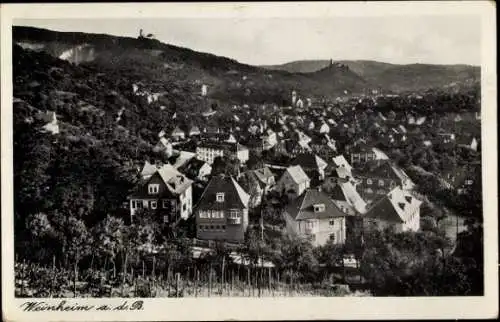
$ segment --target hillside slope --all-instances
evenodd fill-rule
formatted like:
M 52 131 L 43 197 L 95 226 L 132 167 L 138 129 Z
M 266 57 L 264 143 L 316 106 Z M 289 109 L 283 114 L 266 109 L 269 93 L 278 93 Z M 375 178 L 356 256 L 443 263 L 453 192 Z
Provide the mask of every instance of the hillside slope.
M 180 84 L 198 91 L 202 83 L 209 86 L 208 95 L 225 103 L 268 103 L 287 104 L 292 90 L 297 90 L 300 95 L 309 96 L 334 97 L 342 93 L 346 90 L 353 93 L 361 93 L 371 88 L 371 84 L 352 71 L 336 71 L 332 69 L 319 75 L 292 73 L 284 71 L 273 71 L 240 63 L 232 59 L 194 51 L 184 48 L 162 43 L 157 40 L 128 38 L 97 34 L 59 32 L 29 27 L 13 27 L 13 41 L 24 48 L 39 51 L 44 51 L 55 57 L 59 57 L 74 63 L 95 66 L 101 69 L 118 71 L 130 81 L 138 81 L 161 84 L 169 83 Z

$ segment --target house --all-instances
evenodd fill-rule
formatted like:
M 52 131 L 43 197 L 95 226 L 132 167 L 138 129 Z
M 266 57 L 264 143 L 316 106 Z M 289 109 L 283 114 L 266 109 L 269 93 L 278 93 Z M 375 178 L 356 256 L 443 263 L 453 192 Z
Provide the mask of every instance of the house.
M 37 119 L 44 123 L 46 123 L 42 126 L 41 131 L 43 132 L 50 133 L 54 135 L 59 133 L 59 127 L 57 117 L 55 112 L 51 111 L 46 111 L 48 112 L 40 112 L 34 117 Z
M 357 191 L 355 185 L 351 180 L 340 178 L 335 178 L 329 177 L 325 182 L 322 187 L 322 191 L 324 191 L 333 201 L 341 211 L 347 215 L 351 215 L 351 216 L 363 214 L 366 212 L 366 203 Z
M 338 167 L 346 169 L 347 173 L 349 173 L 351 176 L 352 170 L 352 166 L 351 166 L 343 155 L 338 155 L 332 159 L 333 163 L 336 167 Z
M 322 159 L 316 155 L 312 153 L 300 153 L 291 163 L 291 165 L 298 165 L 305 171 L 309 178 L 317 182 L 324 180 L 325 174 L 325 170 L 328 164 Z
M 206 162 L 195 158 L 191 158 L 186 162 L 179 167 L 178 170 L 192 180 L 206 181 L 212 170 L 212 167 Z
M 350 162 L 352 166 L 361 166 L 368 162 L 372 161 L 376 161 L 387 160 L 389 159 L 387 155 L 379 149 L 368 146 L 364 140 L 360 140 L 360 141 L 356 143 L 353 147 L 349 149 L 350 158 Z
M 289 199 L 294 199 L 303 193 L 306 189 L 310 187 L 310 179 L 304 171 L 299 165 L 291 166 L 286 169 L 276 184 L 275 191 L 279 192 L 284 195 L 286 194 Z
M 195 210 L 196 217 L 196 234 L 197 238 L 207 240 L 223 240 L 227 241 L 240 242 L 244 240 L 244 236 L 248 226 L 248 205 L 250 197 L 236 181 L 230 176 L 221 175 L 212 178 L 205 189 Z
M 469 149 L 475 151 L 477 151 L 478 147 L 478 142 L 475 137 L 467 136 L 459 136 L 457 140 L 457 143 L 459 147 L 461 147 Z
M 246 147 L 255 154 L 260 154 L 263 150 L 263 140 L 258 137 L 254 135 L 252 135 L 244 142 Z
M 201 142 L 196 148 L 196 157 L 200 160 L 207 162 L 209 165 L 213 164 L 215 158 L 220 156 L 221 157 L 236 158 L 242 163 L 247 163 L 249 156 L 249 149 L 246 147 L 238 143 L 234 143 L 224 142 L 220 143 L 206 142 Z
M 192 214 L 192 181 L 186 177 L 172 166 L 168 164 L 156 169 L 152 175 L 151 173 L 153 169 L 147 162 L 141 173 L 143 178 L 133 193 L 129 197 L 130 211 L 131 221 L 139 209 L 148 209 L 155 212 L 158 217 L 164 222 L 174 222 L 180 219 L 186 219 Z
M 268 150 L 275 146 L 278 142 L 276 133 L 271 129 L 267 129 L 262 136 L 263 146 L 263 150 Z
M 186 151 L 176 151 L 176 154 L 171 156 L 169 159 L 169 163 L 173 165 L 174 168 L 178 169 L 191 160 L 196 157 L 196 154 L 192 152 Z
M 192 136 L 200 136 L 201 134 L 201 133 L 198 127 L 197 126 L 193 126 L 189 131 L 188 135 L 191 137 Z
M 319 128 L 319 133 L 322 134 L 328 134 L 330 132 L 330 128 L 327 123 L 323 122 L 322 122 L 321 126 Z
M 140 176 L 141 180 L 146 180 L 150 178 L 160 167 L 154 164 L 152 164 L 148 161 L 146 161 L 140 173 Z
M 368 210 L 364 216 L 364 223 L 365 229 L 383 229 L 389 227 L 393 227 L 396 232 L 413 231 L 418 231 L 420 227 L 420 207 L 422 202 L 416 198 L 409 192 L 404 190 L 399 187 L 394 187 L 389 193 L 379 200 Z
M 176 126 L 174 130 L 172 132 L 171 137 L 172 139 L 177 141 L 185 139 L 185 132 L 180 129 L 179 126 Z
M 250 194 L 250 208 L 253 208 L 257 206 L 261 203 L 264 196 L 271 191 L 275 184 L 275 179 L 273 174 L 268 167 L 264 167 L 259 169 L 246 171 L 241 176 L 238 180 L 245 191 Z
M 307 189 L 296 199 L 287 206 L 284 211 L 284 216 L 287 231 L 290 235 L 302 238 L 311 238 L 312 244 L 315 246 L 323 245 L 333 238 L 334 243 L 339 244 L 344 244 L 346 239 L 346 216 L 325 193 L 315 189 Z
M 388 161 L 386 161 L 380 164 L 374 163 L 369 164 L 362 170 L 356 172 L 356 176 L 359 181 L 357 188 L 364 200 L 371 202 L 388 193 L 392 189 L 397 186 L 401 187 L 404 190 L 411 190 L 415 187 L 412 181 L 404 171 L 395 165 Z
M 456 138 L 454 133 L 450 133 L 440 132 L 441 133 L 437 133 L 438 139 L 436 142 L 436 143 L 440 144 L 438 143 L 446 144 L 454 142 Z
M 172 144 L 169 139 L 164 138 L 166 137 L 161 137 L 157 144 L 153 147 L 153 151 L 156 152 L 163 152 L 168 157 L 172 156 L 173 152 L 173 148 Z

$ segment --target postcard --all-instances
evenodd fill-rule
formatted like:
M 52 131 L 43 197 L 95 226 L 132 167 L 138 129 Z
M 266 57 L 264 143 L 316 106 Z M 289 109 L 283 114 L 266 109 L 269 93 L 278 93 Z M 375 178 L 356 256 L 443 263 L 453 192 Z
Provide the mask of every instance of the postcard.
M 152 3 L 68 4 L 2 4 L 1 64 L 2 236 L 2 310 L 5 321 L 81 321 L 387 319 L 498 318 L 498 211 L 497 184 L 496 19 L 494 3 L 485 1 L 409 2 Z

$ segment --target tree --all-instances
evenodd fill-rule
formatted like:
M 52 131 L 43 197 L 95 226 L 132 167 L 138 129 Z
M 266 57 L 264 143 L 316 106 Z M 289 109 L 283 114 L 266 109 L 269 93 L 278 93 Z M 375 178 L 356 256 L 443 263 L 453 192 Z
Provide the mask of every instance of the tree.
M 124 251 L 125 245 L 125 233 L 126 235 L 125 226 L 123 220 L 122 220 L 109 215 L 94 228 L 95 243 L 94 248 L 106 259 L 106 263 L 109 259 L 113 265 L 114 272 L 116 269 L 116 260 L 119 253 Z
M 390 230 L 383 231 L 372 231 L 365 235 L 365 249 L 361 262 L 361 272 L 370 285 L 372 292 L 378 296 L 406 296 L 465 295 L 469 293 L 470 285 L 466 278 L 464 267 L 456 258 L 449 254 L 452 244 L 442 233 L 430 232 L 410 232 L 396 233 Z
M 212 176 L 215 176 L 220 174 L 224 174 L 236 177 L 239 175 L 239 162 L 238 160 L 234 158 L 220 157 L 215 157 L 212 166 L 212 173 L 211 171 Z
M 249 155 L 249 158 L 246 164 L 249 170 L 251 170 L 260 169 L 264 167 L 264 164 L 263 159 L 261 154 L 259 154 L 251 152 Z

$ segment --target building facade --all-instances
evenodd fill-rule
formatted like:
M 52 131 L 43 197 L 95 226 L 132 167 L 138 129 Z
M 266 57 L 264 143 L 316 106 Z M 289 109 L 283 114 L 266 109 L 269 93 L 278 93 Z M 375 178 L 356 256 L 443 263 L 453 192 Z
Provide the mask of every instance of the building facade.
M 207 240 L 222 240 L 227 241 L 240 242 L 244 240 L 244 236 L 248 226 L 248 205 L 250 197 L 236 181 L 232 177 L 220 175 L 211 179 L 200 199 L 195 211 L 196 217 L 196 232 L 197 238 Z
M 192 181 L 179 172 L 173 167 L 167 164 L 159 168 L 151 174 L 143 170 L 144 175 L 140 183 L 133 193 L 129 197 L 130 220 L 133 221 L 137 212 L 141 210 L 146 210 L 155 212 L 159 220 L 165 223 L 170 222 L 174 222 L 180 219 L 187 219 L 192 213 Z

